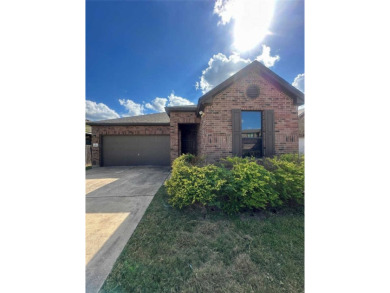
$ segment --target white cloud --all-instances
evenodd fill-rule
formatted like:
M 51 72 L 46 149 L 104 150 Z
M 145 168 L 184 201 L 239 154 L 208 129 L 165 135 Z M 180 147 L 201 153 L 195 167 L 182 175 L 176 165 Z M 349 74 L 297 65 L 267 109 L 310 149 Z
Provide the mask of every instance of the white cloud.
M 130 99 L 119 99 L 119 103 L 127 109 L 127 113 L 120 116 L 120 115 L 106 105 L 102 103 L 96 104 L 98 103 L 86 99 L 86 119 L 93 121 L 97 120 L 101 120 L 112 119 L 123 117 L 144 115 L 146 108 L 155 112 L 165 112 L 165 106 L 173 106 L 188 105 L 192 105 L 193 103 L 182 97 L 176 96 L 173 91 L 167 98 L 163 98 L 157 97 L 149 103 L 141 102 L 143 103 L 137 103 Z
M 115 111 L 111 109 L 106 105 L 102 103 L 97 103 L 93 101 L 87 100 L 86 101 L 86 119 L 93 121 L 98 120 L 102 120 L 120 118 L 120 117 Z
M 169 106 L 174 106 L 189 105 L 193 105 L 193 103 L 186 99 L 182 97 L 176 96 L 175 95 L 173 91 L 168 97 L 169 102 L 168 105 Z
M 302 74 L 298 74 L 295 78 L 292 84 L 292 85 L 298 89 L 302 92 L 304 93 L 305 90 L 304 85 L 305 75 L 303 72 Z
M 202 71 L 202 76 L 200 77 L 200 81 L 195 84 L 196 89 L 201 89 L 204 94 L 252 62 L 252 60 L 243 58 L 238 54 L 233 54 L 228 57 L 221 53 L 218 53 L 211 58 L 208 63 L 208 67 Z M 270 55 L 271 49 L 263 44 L 262 48 L 263 48 L 262 54 L 254 58 L 268 67 L 272 67 L 280 58 L 277 54 L 275 57 Z
M 158 112 L 163 112 L 167 102 L 167 100 L 166 98 L 162 98 L 156 97 L 155 99 L 150 102 L 152 103 L 146 103 L 145 107 L 148 109 Z
M 266 67 L 270 67 L 274 66 L 275 62 L 280 60 L 280 56 L 279 55 L 271 56 L 270 53 L 271 48 L 265 45 L 262 46 L 263 49 L 262 54 L 256 57 L 256 60 L 263 63 Z
M 216 0 L 214 7 L 214 14 L 217 14 L 221 18 L 217 25 L 224 25 L 234 20 L 234 29 L 233 33 L 234 37 L 234 44 L 235 48 L 241 51 L 246 51 L 252 49 L 262 41 L 266 35 L 270 34 L 269 29 L 274 13 L 275 4 L 275 0 Z
M 188 105 L 192 105 L 193 103 L 186 99 L 182 97 L 176 96 L 173 91 L 168 97 L 169 98 L 163 98 L 157 97 L 149 103 L 148 102 L 145 106 L 146 108 L 157 112 L 164 112 L 165 110 L 164 108 L 167 106 L 173 106 Z
M 128 112 L 128 114 L 122 116 L 136 116 L 143 115 L 144 113 L 144 105 L 137 103 L 129 99 L 119 99 L 119 103 L 123 106 L 125 107 Z
M 252 61 L 249 59 L 242 59 L 239 55 L 235 54 L 226 57 L 223 53 L 218 53 L 211 58 L 208 63 L 208 67 L 202 71 L 202 76 L 200 77 L 200 81 L 196 83 L 196 88 L 202 90 L 203 94 L 207 92 L 231 76 L 250 63 Z
M 233 17 L 233 10 L 234 6 L 232 6 L 236 3 L 235 1 L 217 0 L 216 0 L 213 13 L 218 15 L 221 19 L 218 23 L 218 25 L 224 25 L 230 22 L 230 21 Z

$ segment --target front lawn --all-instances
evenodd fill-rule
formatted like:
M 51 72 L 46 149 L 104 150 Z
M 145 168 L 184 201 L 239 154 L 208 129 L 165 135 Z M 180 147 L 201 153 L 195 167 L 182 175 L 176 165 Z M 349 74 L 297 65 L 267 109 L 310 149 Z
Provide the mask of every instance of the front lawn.
M 170 207 L 165 187 L 161 187 L 151 203 L 140 223 L 115 264 L 113 269 L 102 287 L 101 292 L 304 292 L 304 220 L 303 207 L 294 210 L 264 211 L 252 213 L 249 212 L 233 216 L 229 216 L 222 212 L 204 208 L 190 207 L 180 210 Z

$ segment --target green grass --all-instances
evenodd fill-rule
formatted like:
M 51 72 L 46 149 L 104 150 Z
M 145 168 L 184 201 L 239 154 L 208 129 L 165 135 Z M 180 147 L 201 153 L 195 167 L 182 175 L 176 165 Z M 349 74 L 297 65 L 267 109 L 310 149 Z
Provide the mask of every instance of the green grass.
M 169 206 L 165 189 L 163 186 L 154 198 L 137 228 L 118 259 L 103 286 L 101 292 L 304 292 L 304 218 L 303 209 L 285 211 L 247 213 L 235 216 L 229 216 L 218 211 L 213 211 L 200 208 L 187 208 L 180 211 Z

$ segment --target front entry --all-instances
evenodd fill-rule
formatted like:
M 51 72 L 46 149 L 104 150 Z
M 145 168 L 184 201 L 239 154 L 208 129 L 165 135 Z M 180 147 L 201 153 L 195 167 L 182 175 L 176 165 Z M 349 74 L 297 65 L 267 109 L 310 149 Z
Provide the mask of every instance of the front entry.
M 181 150 L 180 154 L 191 154 L 196 155 L 197 153 L 197 138 L 198 124 L 179 124 L 180 142 Z

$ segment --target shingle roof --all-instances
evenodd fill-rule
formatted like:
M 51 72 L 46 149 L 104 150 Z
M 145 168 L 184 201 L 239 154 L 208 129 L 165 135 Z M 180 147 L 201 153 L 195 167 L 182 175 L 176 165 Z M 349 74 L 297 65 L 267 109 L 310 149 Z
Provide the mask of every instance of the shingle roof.
M 161 113 L 149 114 L 137 116 L 119 118 L 117 119 L 113 119 L 87 122 L 88 125 L 169 125 L 170 123 L 170 119 L 167 113 L 163 112 Z
M 302 116 L 300 115 L 304 114 L 304 107 L 303 109 L 299 109 L 298 112 L 298 116 Z
M 243 132 L 241 133 L 252 133 L 259 132 L 262 130 L 260 129 L 245 129 L 241 131 Z

